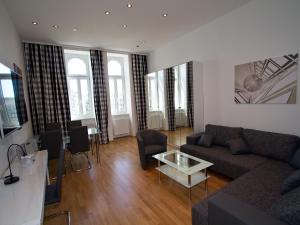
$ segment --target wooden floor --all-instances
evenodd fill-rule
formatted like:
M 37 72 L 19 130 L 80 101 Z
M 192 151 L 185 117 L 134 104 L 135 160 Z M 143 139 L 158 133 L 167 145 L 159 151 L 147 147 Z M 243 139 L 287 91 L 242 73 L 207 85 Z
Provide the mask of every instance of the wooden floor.
M 161 184 L 158 181 L 158 175 L 155 169 L 156 164 L 155 160 L 147 171 L 142 170 L 139 163 L 139 158 L 136 140 L 133 136 L 115 140 L 109 144 L 101 146 L 101 165 L 93 162 L 93 169 L 79 173 L 71 172 L 69 168 L 63 179 L 62 201 L 59 207 L 47 207 L 45 211 L 45 216 L 59 210 L 71 210 L 72 225 L 108 225 L 112 224 L 133 225 L 155 224 L 156 225 L 172 225 L 191 224 L 191 205 L 206 197 L 204 189 L 204 185 L 200 184 L 192 189 L 192 203 L 188 198 L 188 190 L 165 176 L 162 176 Z M 208 183 L 209 195 L 227 184 L 229 180 L 223 177 L 210 173 L 211 177 Z M 50 220 L 44 223 L 56 225 L 65 224 L 55 220 Z

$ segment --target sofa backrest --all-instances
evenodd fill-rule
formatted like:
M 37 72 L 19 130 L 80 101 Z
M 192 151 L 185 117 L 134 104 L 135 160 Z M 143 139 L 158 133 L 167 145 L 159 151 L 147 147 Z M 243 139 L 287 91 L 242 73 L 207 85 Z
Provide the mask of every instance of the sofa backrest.
M 213 143 L 217 145 L 226 146 L 227 146 L 227 142 L 228 140 L 240 137 L 242 137 L 242 132 L 243 128 L 237 127 L 232 127 L 215 125 L 207 124 L 205 129 L 205 133 L 209 134 L 214 136 L 214 140 Z
M 289 162 L 297 149 L 300 140 L 298 136 L 268 132 L 249 129 L 243 129 L 243 136 L 250 148 L 253 153 L 269 157 L 287 162 Z

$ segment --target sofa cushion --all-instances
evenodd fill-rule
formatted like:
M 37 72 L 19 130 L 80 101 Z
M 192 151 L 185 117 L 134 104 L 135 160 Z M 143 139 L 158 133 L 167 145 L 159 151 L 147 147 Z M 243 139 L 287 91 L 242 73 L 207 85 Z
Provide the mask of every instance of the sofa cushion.
M 272 206 L 269 211 L 270 214 L 284 222 L 285 222 L 290 225 L 299 225 L 300 223 L 300 186 L 292 191 L 281 196 Z
M 240 200 L 245 202 L 266 212 L 267 212 L 270 207 L 277 199 L 281 197 L 280 189 L 282 183 L 286 177 L 290 175 L 294 170 L 288 163 L 270 159 L 265 162 L 261 165 L 235 180 L 221 190 L 230 195 L 234 196 Z
M 227 146 L 227 141 L 231 139 L 237 138 L 242 136 L 242 128 L 233 127 L 221 126 L 208 124 L 205 129 L 205 133 L 209 134 L 214 136 L 214 144 L 223 146 Z
M 300 170 L 296 170 L 298 171 L 295 171 L 286 178 L 283 182 L 281 186 L 281 194 L 284 194 L 300 186 Z
M 248 146 L 243 139 L 244 138 L 234 138 L 236 139 L 232 139 L 227 142 L 229 148 L 232 154 L 235 155 L 250 153 L 249 147 Z
M 268 132 L 248 129 L 243 129 L 243 135 L 245 140 L 249 146 L 251 151 L 254 153 L 280 160 L 287 162 L 289 162 L 297 149 L 299 142 L 299 137 L 291 135 L 275 133 Z
M 206 133 L 202 134 L 198 141 L 197 140 L 197 145 L 203 146 L 206 147 L 211 147 L 213 142 L 214 137 L 212 135 L 208 134 L 204 134 Z
M 195 145 L 186 145 L 181 146 L 181 151 L 194 156 L 208 161 L 214 163 L 214 166 L 211 167 L 212 170 L 232 178 L 236 178 L 244 174 L 261 164 L 267 160 L 266 158 L 261 156 L 252 154 L 238 155 L 232 155 L 229 149 L 225 147 L 217 146 L 213 146 L 209 148 Z
M 295 153 L 291 161 L 290 162 L 290 163 L 292 166 L 293 167 L 296 169 L 300 169 L 300 149 L 298 149 Z

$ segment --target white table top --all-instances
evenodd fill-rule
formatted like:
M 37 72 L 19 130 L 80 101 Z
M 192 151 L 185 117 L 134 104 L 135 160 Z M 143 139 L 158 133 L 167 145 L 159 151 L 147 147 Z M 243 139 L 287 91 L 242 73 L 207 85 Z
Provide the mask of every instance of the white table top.
M 13 174 L 20 177 L 20 181 L 14 184 L 9 185 L 7 186 L 3 184 L 4 180 L 0 180 L 0 225 L 39 225 L 43 223 L 44 201 L 46 180 L 47 166 L 47 160 L 48 156 L 47 151 L 40 151 L 36 153 L 35 160 L 32 164 L 25 164 L 24 162 L 17 160 L 13 163 L 12 168 Z

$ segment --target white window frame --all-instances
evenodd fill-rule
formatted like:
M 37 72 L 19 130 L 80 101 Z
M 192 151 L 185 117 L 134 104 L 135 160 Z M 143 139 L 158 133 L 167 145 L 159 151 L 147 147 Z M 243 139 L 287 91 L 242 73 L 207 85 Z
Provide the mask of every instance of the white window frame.
M 78 97 L 80 116 L 72 116 L 72 111 L 71 114 L 71 119 L 74 120 L 95 118 L 95 114 L 93 97 L 93 93 L 92 91 L 93 87 L 92 76 L 92 72 L 90 60 L 90 55 L 89 51 L 81 51 L 65 49 L 64 51 L 67 76 L 68 93 L 71 93 L 70 86 L 70 81 L 72 80 L 76 80 L 78 93 Z M 85 75 L 73 74 L 69 74 L 68 69 L 68 63 L 72 58 L 77 58 L 81 60 L 85 63 L 86 67 L 87 74 Z M 88 100 L 91 106 L 91 111 L 89 114 L 83 115 L 82 95 L 81 90 L 81 80 L 85 80 L 87 81 L 88 89 Z M 70 111 L 71 109 L 71 100 L 69 97 Z
M 147 77 L 147 79 L 148 85 L 147 83 L 148 89 L 148 102 L 149 112 L 153 112 L 160 111 L 159 108 L 159 98 L 158 81 L 158 74 L 156 73 L 154 73 L 154 77 L 150 76 Z M 157 106 L 153 106 L 151 103 L 152 101 L 152 97 L 151 93 L 150 93 L 152 89 L 151 86 L 151 80 L 154 80 L 155 86 L 154 88 L 156 93 L 156 103 L 158 104 Z
M 108 74 L 109 82 L 112 80 L 114 84 L 114 102 L 111 101 L 110 104 L 113 105 L 114 103 L 114 107 L 116 111 L 117 112 L 112 112 L 112 115 L 115 116 L 121 115 L 128 114 L 127 100 L 126 95 L 125 74 L 125 63 L 123 57 L 113 56 L 109 54 L 107 56 L 107 65 L 108 65 L 110 61 L 117 61 L 121 66 L 121 75 L 114 75 Z M 118 100 L 118 95 L 117 80 L 122 80 L 122 84 L 123 92 L 124 109 L 123 111 L 119 110 L 118 103 L 117 98 Z M 110 93 L 109 91 L 109 96 L 111 100 L 111 98 Z M 109 84 L 109 88 L 113 88 L 110 86 Z

